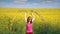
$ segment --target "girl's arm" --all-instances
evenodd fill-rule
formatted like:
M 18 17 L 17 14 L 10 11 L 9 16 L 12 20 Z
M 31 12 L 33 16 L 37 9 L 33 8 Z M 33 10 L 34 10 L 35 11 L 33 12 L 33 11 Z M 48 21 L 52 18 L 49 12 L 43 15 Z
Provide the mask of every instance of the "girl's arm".
M 26 12 L 24 12 L 24 13 L 24 18 L 27 23 Z
M 32 23 L 35 19 L 35 17 L 32 12 Z

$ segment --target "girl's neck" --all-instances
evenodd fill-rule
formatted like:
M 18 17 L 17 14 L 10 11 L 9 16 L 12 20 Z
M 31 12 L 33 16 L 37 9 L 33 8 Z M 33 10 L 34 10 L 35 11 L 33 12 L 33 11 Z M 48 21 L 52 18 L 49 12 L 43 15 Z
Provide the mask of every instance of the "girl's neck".
M 29 21 L 28 23 L 30 23 Z

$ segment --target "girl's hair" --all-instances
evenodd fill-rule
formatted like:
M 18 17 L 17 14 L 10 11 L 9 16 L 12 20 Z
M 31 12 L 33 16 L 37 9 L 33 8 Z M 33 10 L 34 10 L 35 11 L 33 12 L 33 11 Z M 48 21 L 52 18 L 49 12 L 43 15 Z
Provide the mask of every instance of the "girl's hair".
M 32 23 L 32 19 L 30 15 L 27 19 L 27 24 L 29 21 L 29 17 L 31 19 L 30 23 Z

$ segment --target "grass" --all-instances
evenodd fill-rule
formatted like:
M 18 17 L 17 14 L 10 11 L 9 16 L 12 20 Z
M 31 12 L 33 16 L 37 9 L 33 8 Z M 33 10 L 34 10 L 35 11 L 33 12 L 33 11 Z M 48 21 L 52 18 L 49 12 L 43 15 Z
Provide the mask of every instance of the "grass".
M 29 14 L 31 9 L 36 10 L 38 11 L 36 12 L 39 12 L 43 17 L 43 18 L 46 22 L 47 25 L 44 24 L 44 21 L 42 21 L 40 17 L 35 13 L 33 12 L 35 16 L 35 21 L 33 23 L 33 33 L 36 34 L 60 34 L 60 15 L 59 17 L 60 13 L 60 9 L 58 8 L 0 8 L 0 34 L 25 34 L 26 26 L 25 27 L 26 24 L 24 20 L 24 13 L 19 11 L 23 11 L 26 10 L 28 15 L 27 14 L 27 18 L 30 14 Z M 14 24 L 13 25 L 13 30 L 15 31 L 10 31 L 10 21 L 13 17 L 14 18 L 15 15 L 16 17 L 14 21 L 13 20 Z M 17 11 L 19 12 L 16 12 Z

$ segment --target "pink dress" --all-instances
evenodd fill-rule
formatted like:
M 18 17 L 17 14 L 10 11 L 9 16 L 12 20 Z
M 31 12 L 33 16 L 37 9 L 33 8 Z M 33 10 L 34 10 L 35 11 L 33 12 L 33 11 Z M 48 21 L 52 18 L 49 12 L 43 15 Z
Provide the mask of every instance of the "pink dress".
M 32 25 L 29 21 L 26 25 L 26 33 L 32 33 Z

